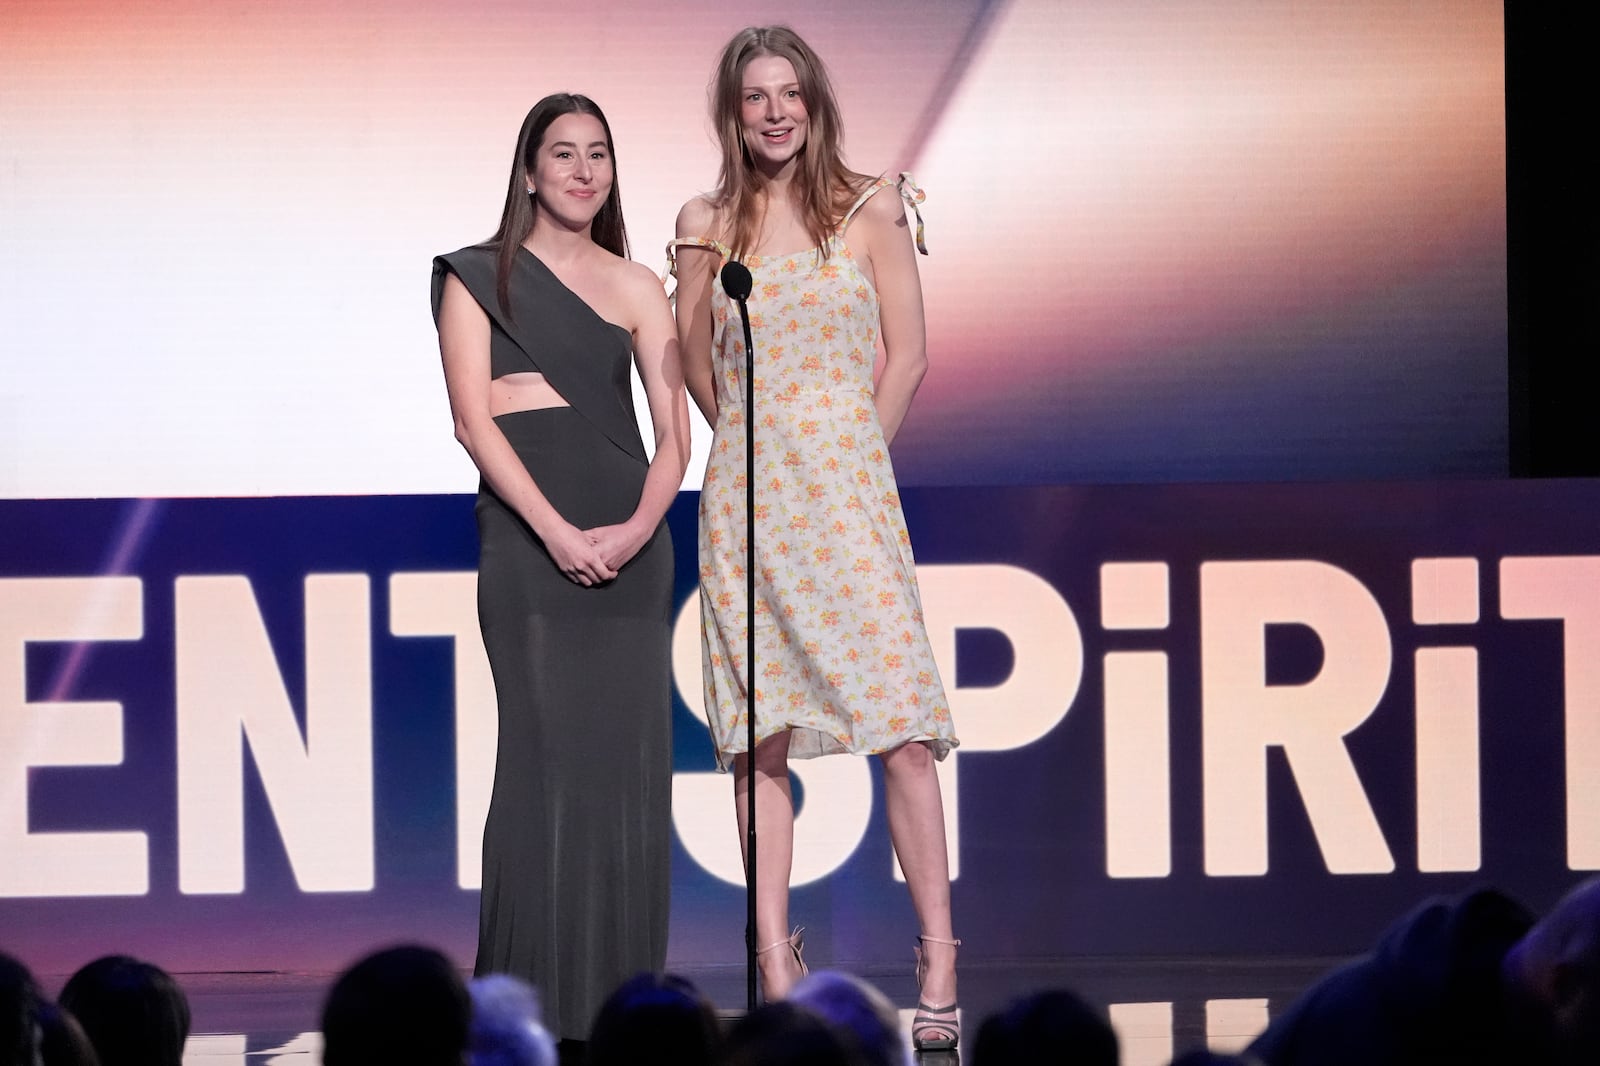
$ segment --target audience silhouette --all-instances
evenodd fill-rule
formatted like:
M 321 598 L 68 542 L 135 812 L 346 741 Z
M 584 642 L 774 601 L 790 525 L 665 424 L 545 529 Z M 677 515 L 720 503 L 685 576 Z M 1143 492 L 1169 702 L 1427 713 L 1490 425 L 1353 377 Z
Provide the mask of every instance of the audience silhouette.
M 37 1006 L 40 998 L 32 973 L 21 962 L 0 952 L 0 1066 L 33 1066 L 38 1056 Z
M 1324 976 L 1273 1021 L 1248 1050 L 1270 1066 L 1318 1066 L 1358 1062 L 1370 1066 L 1410 1064 L 1567 1064 L 1600 1062 L 1600 877 L 1577 886 L 1540 920 L 1506 895 L 1489 888 L 1425 903 L 1388 929 L 1371 953 Z
M 866 1066 L 869 1061 L 849 1034 L 831 1025 L 809 1009 L 785 1000 L 763 1005 L 739 1019 L 729 1031 L 722 1066 Z
M 79 1022 L 101 1066 L 181 1066 L 191 1020 L 188 999 L 176 980 L 157 965 L 124 955 L 108 955 L 90 962 L 71 975 L 59 995 L 59 1004 Z
M 1069 1062 L 1077 1066 L 1117 1066 L 1119 1059 L 1118 1039 L 1106 1018 L 1074 993 L 1063 988 L 1035 993 L 1013 1002 L 1010 1006 L 982 1021 L 971 1053 L 974 1066 L 1007 1066 L 1026 1063 Z
M 461 1066 L 465 1062 L 472 1009 L 466 986 L 454 965 L 440 951 L 417 945 L 399 945 L 365 956 L 337 978 L 325 1000 L 321 1018 L 324 1066 Z
M 1579 884 L 1541 919 L 1493 888 L 1427 902 L 1391 926 L 1370 953 L 1325 975 L 1276 1017 L 1248 1049 L 1235 1055 L 1199 1049 L 1177 1056 L 1170 1066 L 1481 1066 L 1575 1066 L 1600 1062 L 1600 876 Z M 432 948 L 402 944 L 367 955 L 339 976 L 327 991 L 321 1016 L 324 1066 L 556 1066 L 559 1055 L 585 1055 L 587 1066 L 658 1062 L 684 1066 L 909 1066 L 911 1059 L 894 1007 L 875 986 L 850 974 L 821 970 L 798 982 L 787 1000 L 763 1006 L 737 1020 L 726 1034 L 709 999 L 690 980 L 671 974 L 639 974 L 617 987 L 596 1016 L 587 1044 L 558 1049 L 542 1025 L 536 991 L 514 976 L 486 976 L 467 986 L 451 960 Z M 48 1001 L 24 963 L 0 952 L 0 1066 L 181 1066 L 191 1017 L 185 993 L 169 974 L 152 964 L 119 954 L 97 959 L 70 976 L 57 1003 Z M 1081 1066 L 1118 1066 L 1118 1040 L 1104 1014 L 1071 991 L 1056 988 L 1027 995 L 981 1021 L 971 1045 L 969 1066 L 1006 1066 L 1059 1061 Z
M 528 983 L 514 976 L 499 974 L 476 978 L 469 985 L 472 1012 L 469 1033 L 469 1054 L 471 1066 L 557 1066 L 556 1050 L 554 1040 L 544 1026 L 536 992 Z
M 811 1010 L 833 1026 L 851 1034 L 869 1066 L 907 1066 L 909 1049 L 901 1033 L 895 1008 L 883 993 L 862 979 L 842 972 L 825 970 L 813 972 L 803 978 L 789 991 L 788 1001 Z
M 624 982 L 603 1004 L 596 1017 L 588 1041 L 587 1066 L 623 1066 L 643 1062 L 669 1062 L 692 1066 L 707 1066 L 717 1060 L 721 1047 L 720 1025 L 712 1004 L 689 980 L 673 974 L 641 973 Z

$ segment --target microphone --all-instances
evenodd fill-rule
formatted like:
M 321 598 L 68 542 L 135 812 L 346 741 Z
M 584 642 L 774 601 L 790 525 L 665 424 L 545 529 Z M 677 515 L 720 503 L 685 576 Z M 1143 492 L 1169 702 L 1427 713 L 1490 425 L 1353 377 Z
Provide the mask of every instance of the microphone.
M 753 280 L 750 272 L 742 263 L 731 260 L 721 268 L 720 279 L 725 292 L 730 298 L 742 304 L 751 294 L 753 287 Z
M 743 331 L 745 358 L 743 369 L 744 403 L 746 417 L 745 452 L 746 588 L 748 610 L 746 658 L 746 737 L 748 758 L 753 759 L 757 746 L 755 684 L 756 636 L 755 616 L 756 588 L 755 534 L 753 520 L 755 507 L 754 442 L 753 340 L 746 301 L 753 291 L 753 278 L 747 266 L 730 259 L 722 268 L 719 276 L 725 294 L 738 304 Z M 750 1011 L 756 1010 L 756 868 L 757 845 L 754 782 L 747 790 L 746 848 L 746 897 L 747 1006 Z

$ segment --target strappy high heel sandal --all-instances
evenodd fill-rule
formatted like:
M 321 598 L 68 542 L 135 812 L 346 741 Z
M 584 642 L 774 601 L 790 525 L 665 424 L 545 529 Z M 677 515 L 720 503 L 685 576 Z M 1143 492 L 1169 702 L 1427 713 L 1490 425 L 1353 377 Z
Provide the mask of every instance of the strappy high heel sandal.
M 958 939 L 945 939 L 919 934 L 918 944 L 914 949 L 916 957 L 916 975 L 919 997 L 911 1029 L 914 1049 L 919 1052 L 953 1050 L 958 1046 L 960 1034 L 958 1004 L 955 1000 L 945 1006 L 934 1006 L 923 1000 L 921 991 L 928 966 L 921 946 L 926 942 L 958 947 L 962 942 Z
M 789 948 L 793 958 L 799 970 L 799 979 L 808 975 L 809 971 L 803 957 L 803 927 L 796 927 L 789 937 L 757 949 L 755 953 L 757 957 L 785 946 Z M 765 996 L 765 990 L 763 987 L 763 998 L 770 998 Z

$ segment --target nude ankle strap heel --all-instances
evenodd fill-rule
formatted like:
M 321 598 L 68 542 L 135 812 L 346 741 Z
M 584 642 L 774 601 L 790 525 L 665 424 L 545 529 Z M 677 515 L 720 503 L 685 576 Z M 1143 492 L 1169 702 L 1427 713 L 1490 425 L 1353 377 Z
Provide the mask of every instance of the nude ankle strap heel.
M 760 948 L 755 953 L 757 957 L 785 946 L 789 948 L 802 978 L 808 975 L 809 971 L 803 957 L 803 927 L 796 927 L 788 938 L 782 939 Z
M 917 945 L 914 949 L 916 960 L 915 972 L 919 993 L 919 998 L 912 1024 L 912 1040 L 916 1052 L 952 1050 L 958 1046 L 960 1034 L 959 1011 L 958 1003 L 953 1001 L 947 1005 L 937 1006 L 927 1003 L 920 996 L 927 969 L 926 960 L 922 948 L 923 944 L 940 944 L 958 948 L 962 942 L 958 939 L 947 939 L 919 934 Z

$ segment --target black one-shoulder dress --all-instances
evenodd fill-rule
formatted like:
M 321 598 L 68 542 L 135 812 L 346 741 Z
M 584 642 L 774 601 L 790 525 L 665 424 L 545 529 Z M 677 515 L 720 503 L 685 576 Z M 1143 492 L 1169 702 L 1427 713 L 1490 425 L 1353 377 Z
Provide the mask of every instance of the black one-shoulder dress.
M 661 971 L 665 963 L 669 893 L 671 756 L 670 643 L 673 549 L 665 523 L 612 582 L 584 589 L 564 578 L 533 531 L 484 483 L 475 506 L 480 540 L 478 603 L 481 629 L 497 692 L 499 729 L 495 778 L 485 831 L 477 974 L 510 973 L 531 981 L 542 998 L 546 1025 L 561 1039 L 584 1039 L 600 1004 L 621 981 L 641 970 Z M 522 370 L 539 370 L 571 406 L 513 413 L 495 419 L 544 495 L 569 522 L 581 528 L 625 522 L 638 504 L 648 465 L 633 409 L 630 384 L 631 336 L 619 326 L 606 322 L 528 251 L 518 251 L 510 291 L 511 315 L 503 313 L 496 298 L 493 249 L 477 245 L 434 259 L 433 304 L 436 319 L 446 273 L 455 273 L 490 317 L 495 373 L 523 358 Z

